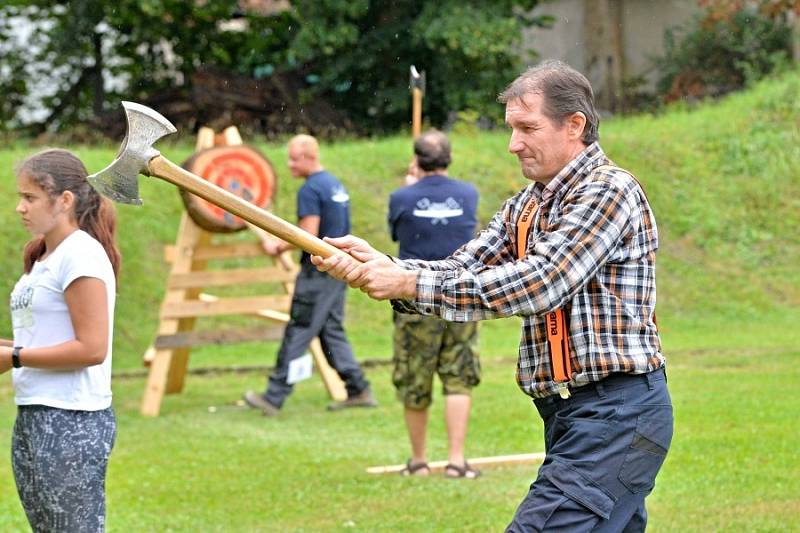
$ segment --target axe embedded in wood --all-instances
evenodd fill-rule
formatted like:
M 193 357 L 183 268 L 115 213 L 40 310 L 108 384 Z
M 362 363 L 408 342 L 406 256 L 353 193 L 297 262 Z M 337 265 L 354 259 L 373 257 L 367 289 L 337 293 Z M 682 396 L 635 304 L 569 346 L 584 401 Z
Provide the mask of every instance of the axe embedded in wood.
M 139 206 L 143 203 L 139 197 L 138 174 L 161 178 L 204 199 L 311 254 L 327 257 L 344 252 L 288 222 L 244 200 L 171 162 L 162 156 L 152 145 L 161 138 L 178 131 L 167 119 L 153 109 L 136 103 L 122 101 L 127 123 L 127 132 L 117 157 L 107 168 L 88 177 L 89 181 L 97 191 L 115 201 Z

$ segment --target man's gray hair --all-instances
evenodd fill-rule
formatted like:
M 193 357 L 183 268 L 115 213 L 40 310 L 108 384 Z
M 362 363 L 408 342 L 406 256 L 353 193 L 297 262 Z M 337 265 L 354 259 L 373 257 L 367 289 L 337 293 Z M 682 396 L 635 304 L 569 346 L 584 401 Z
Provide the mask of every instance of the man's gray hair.
M 414 152 L 417 158 L 417 165 L 424 171 L 430 171 L 442 169 L 446 169 L 449 165 L 451 161 L 451 149 L 449 141 L 446 135 L 440 131 L 434 129 L 425 132 L 416 139 L 413 146 Z
M 583 144 L 588 145 L 598 140 L 599 117 L 595 109 L 593 91 L 587 78 L 579 72 L 563 62 L 554 60 L 547 60 L 527 70 L 511 83 L 497 98 L 500 103 L 506 104 L 510 101 L 520 99 L 527 94 L 541 94 L 543 98 L 543 113 L 558 125 L 562 125 L 567 117 L 576 112 L 584 113 L 587 120 L 582 137 Z

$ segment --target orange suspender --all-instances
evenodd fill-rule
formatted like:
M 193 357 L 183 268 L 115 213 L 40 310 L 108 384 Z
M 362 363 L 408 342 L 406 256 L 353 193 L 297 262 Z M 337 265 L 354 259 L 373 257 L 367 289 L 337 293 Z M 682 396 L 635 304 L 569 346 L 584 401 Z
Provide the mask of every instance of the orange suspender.
M 554 381 L 559 382 L 569 382 L 572 371 L 571 362 L 569 354 L 569 343 L 565 318 L 562 308 L 546 314 L 548 343 L 550 350 L 552 372 Z M 524 258 L 527 247 L 527 238 L 533 221 L 536 208 L 535 199 L 531 198 L 524 208 L 518 220 L 516 240 L 517 246 L 517 259 Z
M 569 382 L 572 372 L 572 368 L 569 353 L 569 341 L 565 316 L 562 308 L 548 313 L 546 317 L 548 343 L 550 350 L 552 372 L 554 381 L 562 383 Z M 527 249 L 527 240 L 534 218 L 534 214 L 537 208 L 535 199 L 531 198 L 525 206 L 517 222 L 517 233 L 516 237 L 517 251 L 517 258 L 522 260 Z M 612 165 L 601 165 L 593 170 L 617 168 Z M 655 312 L 652 318 L 657 328 Z
M 551 363 L 554 381 L 559 382 L 569 382 L 572 374 L 572 369 L 569 351 L 568 331 L 566 324 L 566 320 L 562 309 L 558 309 L 547 314 L 548 342 L 551 354 Z
M 525 255 L 527 248 L 527 239 L 534 217 L 534 213 L 536 209 L 536 202 L 534 198 L 531 198 L 525 206 L 517 222 L 517 233 L 516 237 L 517 251 L 517 258 L 522 259 Z

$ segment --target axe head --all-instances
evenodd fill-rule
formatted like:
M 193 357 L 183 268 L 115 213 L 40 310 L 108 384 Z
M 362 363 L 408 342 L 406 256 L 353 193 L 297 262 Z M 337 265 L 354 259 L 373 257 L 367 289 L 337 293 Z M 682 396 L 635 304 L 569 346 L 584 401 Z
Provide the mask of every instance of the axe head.
M 141 205 L 142 201 L 139 196 L 138 177 L 140 173 L 148 174 L 148 161 L 161 154 L 151 146 L 161 138 L 178 130 L 164 117 L 153 109 L 136 103 L 122 101 L 127 124 L 127 132 L 117 156 L 108 167 L 87 177 L 90 184 L 101 194 L 116 202 L 137 205 Z
M 412 93 L 414 89 L 419 89 L 423 94 L 425 93 L 426 79 L 425 70 L 421 73 L 417 71 L 416 67 L 413 64 L 410 68 L 409 88 Z

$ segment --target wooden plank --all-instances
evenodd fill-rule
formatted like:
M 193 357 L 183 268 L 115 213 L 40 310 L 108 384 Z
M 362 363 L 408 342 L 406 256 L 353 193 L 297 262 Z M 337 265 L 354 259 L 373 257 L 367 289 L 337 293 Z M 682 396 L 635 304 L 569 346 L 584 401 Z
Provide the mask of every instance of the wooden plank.
M 293 281 L 296 276 L 295 272 L 286 270 L 280 267 L 274 267 L 201 271 L 185 273 L 177 273 L 170 276 L 167 285 L 168 289 L 182 289 L 198 287 L 214 287 L 256 283 L 277 282 L 285 283 Z
M 286 312 L 269 309 L 263 309 L 253 313 L 255 316 L 283 323 L 287 323 L 290 319 L 290 315 Z M 206 293 L 199 293 L 198 299 L 205 302 L 216 302 L 220 300 L 219 297 Z
M 289 270 L 295 274 L 295 278 L 292 279 L 284 283 L 284 287 L 288 295 L 292 295 L 294 292 L 295 283 L 296 276 L 300 269 L 299 265 L 294 263 L 289 251 L 286 251 L 273 258 L 275 263 L 285 269 Z
M 250 258 L 261 257 L 265 257 L 265 253 L 259 242 L 242 242 L 212 245 L 210 244 L 198 246 L 193 250 L 193 259 L 202 261 L 218 259 Z M 170 264 L 175 260 L 177 245 L 168 245 L 164 247 L 164 260 Z
M 255 314 L 264 309 L 289 309 L 291 301 L 290 297 L 286 295 L 279 295 L 275 296 L 266 296 L 235 298 L 220 298 L 215 301 L 194 300 L 179 302 L 164 302 L 161 309 L 161 316 L 162 320 L 170 318 L 204 317 L 239 314 Z
M 335 370 L 330 365 L 325 357 L 319 338 L 315 337 L 311 342 L 309 348 L 313 358 L 327 391 L 333 400 L 338 401 L 344 401 L 347 397 L 347 393 L 345 385 Z
M 172 273 L 188 272 L 198 270 L 203 270 L 206 266 L 206 262 L 195 258 L 191 252 L 195 247 L 211 244 L 212 234 L 200 228 L 185 212 L 186 224 L 176 242 L 180 246 L 181 254 L 175 264 Z M 185 377 L 191 350 L 188 346 L 171 350 L 170 364 L 168 371 L 165 393 L 170 394 L 180 393 L 183 389 L 185 384 Z M 165 302 L 195 300 L 200 291 L 199 287 L 180 290 L 167 290 Z M 186 317 L 177 319 L 178 326 L 177 332 L 193 331 L 195 321 L 195 317 Z M 170 324 L 173 320 L 162 320 L 159 334 L 172 331 Z
M 150 366 L 155 358 L 156 354 L 156 350 L 154 346 L 150 345 L 147 349 L 143 355 L 143 362 L 146 367 Z
M 189 354 L 189 348 L 179 348 L 174 350 L 148 350 L 145 355 L 145 363 L 150 359 L 150 369 L 140 411 L 144 416 L 158 416 L 163 395 L 167 393 L 180 392 L 183 387 Z M 197 245 L 210 243 L 210 235 L 195 224 L 185 212 L 182 216 L 175 249 L 183 252 L 176 255 L 172 267 L 172 273 L 183 273 L 202 269 L 205 263 L 195 260 L 191 252 Z M 195 319 L 191 317 L 171 319 L 161 319 L 158 332 L 161 336 L 186 331 L 193 329 Z M 187 289 L 185 290 L 167 290 L 162 305 L 197 298 L 200 289 Z
M 273 341 L 282 339 L 285 327 L 280 325 L 267 325 L 254 328 L 234 328 L 222 330 L 182 332 L 170 335 L 159 335 L 156 339 L 154 345 L 155 349 L 172 349 L 182 347 L 190 347 L 213 344 L 231 344 L 243 342 L 254 342 Z
M 215 137 L 215 133 L 213 129 L 209 127 L 199 127 L 197 134 L 197 137 L 195 149 L 195 152 L 210 148 L 214 146 Z
M 474 458 L 468 459 L 470 466 L 480 467 L 489 467 L 516 464 L 534 464 L 541 463 L 545 457 L 545 452 L 535 453 Z M 393 465 L 369 467 L 365 470 L 370 474 L 398 474 L 406 465 L 402 464 L 400 465 Z M 442 473 L 449 461 L 439 461 L 429 462 L 428 465 L 432 473 Z
M 264 309 L 266 310 L 257 311 L 256 315 L 263 318 L 280 322 L 284 323 L 288 323 L 290 319 L 290 315 L 287 313 L 275 310 Z
M 238 146 L 243 144 L 243 141 L 237 127 L 232 125 L 223 130 L 222 134 L 223 144 L 226 146 Z
M 316 366 L 331 399 L 338 401 L 344 401 L 347 397 L 346 386 L 335 370 L 330 365 L 327 361 L 318 338 L 314 338 L 311 342 L 309 348 Z M 262 318 L 279 322 L 285 324 L 290 320 L 290 314 L 270 309 L 263 309 L 254 314 Z M 219 298 L 202 292 L 199 296 L 201 301 L 212 302 L 217 302 Z

